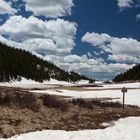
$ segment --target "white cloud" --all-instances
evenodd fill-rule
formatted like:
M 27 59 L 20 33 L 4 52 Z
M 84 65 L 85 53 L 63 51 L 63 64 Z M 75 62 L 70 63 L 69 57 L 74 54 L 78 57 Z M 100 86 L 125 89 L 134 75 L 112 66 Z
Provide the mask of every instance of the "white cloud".
M 91 33 L 87 32 L 82 38 L 83 43 L 84 42 L 87 42 L 93 45 L 97 46 L 100 45 L 98 46 L 102 45 L 111 40 L 111 38 L 108 34 L 102 33 L 103 34 L 93 33 L 95 32 Z
M 88 57 L 92 57 L 92 55 L 89 51 L 87 54 Z
M 31 11 L 35 14 L 34 15 L 40 16 L 41 15 L 48 17 L 52 17 L 55 18 L 67 15 L 70 15 L 71 13 L 71 8 L 74 6 L 73 1 L 74 0 L 24 0 L 26 3 L 26 9 L 27 11 Z
M 118 3 L 118 7 L 122 10 L 126 8 L 131 8 L 133 6 L 134 2 L 133 0 L 117 0 Z
M 140 7 L 140 0 L 117 0 L 118 6 L 121 12 L 122 11 L 125 9 L 132 8 L 136 8 Z M 136 20 L 140 20 L 140 14 L 137 14 L 136 16 Z
M 11 0 L 14 2 L 18 2 L 18 0 Z
M 140 56 L 140 42 L 134 39 L 130 38 L 124 38 L 112 37 L 109 35 L 104 33 L 100 34 L 96 33 L 91 33 L 87 32 L 82 38 L 82 41 L 85 42 L 90 43 L 92 46 L 101 48 L 104 51 L 108 53 L 110 53 L 109 58 L 109 60 L 115 60 L 117 62 L 128 62 L 135 63 L 139 61 L 138 56 Z
M 104 75 L 106 75 L 106 78 L 111 78 L 115 75 L 125 71 L 126 70 L 133 67 L 135 65 L 131 64 L 122 64 L 118 63 L 114 64 L 112 63 L 108 64 L 104 62 L 104 60 L 100 58 L 90 59 L 85 55 L 80 56 L 76 55 L 70 55 L 63 57 L 51 55 L 47 56 L 46 54 L 45 59 L 54 63 L 54 61 L 56 65 L 61 67 L 61 68 L 65 69 L 69 71 L 73 71 L 73 70 L 89 76 L 91 77 L 103 79 Z
M 12 16 L 3 24 L 5 25 L 0 26 L 0 41 L 5 43 L 9 45 L 10 46 L 27 50 L 31 52 L 39 57 L 41 57 L 46 60 L 50 61 L 54 63 L 58 66 L 64 69 L 69 71 L 73 70 L 89 76 L 91 75 L 96 78 L 103 78 L 103 74 L 107 76 L 107 75 L 111 75 L 112 76 L 125 70 L 132 67 L 133 65 L 122 64 L 116 63 L 118 64 L 108 64 L 101 58 L 92 57 L 89 59 L 87 55 L 77 56 L 79 55 L 73 54 L 72 53 L 73 48 L 74 50 L 75 44 L 75 37 L 77 29 L 77 24 L 73 22 L 69 22 L 62 19 L 51 20 L 47 21 L 43 21 L 37 18 L 32 16 L 28 18 L 25 18 L 21 16 Z M 106 34 L 101 35 L 99 34 L 93 34 L 94 38 L 95 36 L 95 41 L 90 37 L 90 33 L 87 34 L 88 42 L 89 40 L 91 44 L 98 45 L 98 47 L 104 46 L 109 40 L 112 44 L 112 37 Z M 1 36 L 4 35 L 10 36 L 7 39 Z M 104 49 L 102 50 L 110 52 L 109 48 L 108 46 L 108 50 Z M 82 38 L 86 41 L 86 36 Z M 91 57 L 91 54 L 87 54 L 90 55 Z
M 0 14 L 12 14 L 16 13 L 16 10 L 11 7 L 10 5 L 11 4 L 5 1 L 6 0 L 1 0 L 0 3 Z
M 136 16 L 136 20 L 140 20 L 140 14 L 137 14 Z
M 139 63 L 140 62 L 140 58 L 138 57 L 131 56 L 127 55 L 109 55 L 108 58 L 110 60 L 116 61 L 120 63 L 126 62 L 131 63 Z
M 4 25 L 0 26 L 0 34 L 4 34 L 8 35 L 10 40 L 13 40 L 17 42 L 21 42 L 25 44 L 26 49 L 39 50 L 41 49 L 46 50 L 46 53 L 50 53 L 50 51 L 54 53 L 59 53 L 57 54 L 63 55 L 63 53 L 67 53 L 66 54 L 70 53 L 73 48 L 74 48 L 75 44 L 74 40 L 77 29 L 77 24 L 75 23 L 66 21 L 62 19 L 58 19 L 54 20 L 46 21 L 39 20 L 39 19 L 32 16 L 27 19 L 28 18 L 24 18 L 21 16 L 12 16 Z M 30 46 L 29 48 L 27 47 Z
M 0 37 L 0 41 L 9 45 L 10 46 L 14 46 L 14 47 L 26 49 L 39 57 L 40 57 L 51 62 L 52 62 L 63 69 L 70 71 L 74 71 L 73 70 L 82 74 L 88 75 L 88 76 L 99 79 L 106 78 L 111 78 L 115 75 L 121 72 L 123 72 L 127 69 L 131 68 L 135 65 L 119 64 L 120 63 L 113 64 L 109 64 L 105 63 L 103 59 L 100 58 L 90 59 L 85 55 L 79 56 L 75 54 L 75 55 L 70 54 L 62 56 L 53 53 L 45 55 L 44 57 L 38 54 L 34 48 L 38 48 L 36 47 L 41 48 L 39 45 L 42 45 L 42 48 L 43 50 L 45 46 L 46 47 L 44 42 L 40 43 L 33 43 L 31 46 L 31 42 L 29 45 L 27 42 L 21 43 L 6 39 L 1 36 Z

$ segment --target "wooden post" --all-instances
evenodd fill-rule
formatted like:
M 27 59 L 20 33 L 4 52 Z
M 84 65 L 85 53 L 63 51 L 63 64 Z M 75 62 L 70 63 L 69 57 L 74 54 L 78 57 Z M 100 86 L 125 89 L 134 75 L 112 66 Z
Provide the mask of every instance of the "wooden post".
M 127 88 L 123 87 L 121 91 L 122 91 L 123 95 L 123 106 L 122 106 L 124 109 L 125 105 L 125 93 L 127 92 Z
M 124 109 L 125 101 L 125 92 L 123 92 L 123 107 Z

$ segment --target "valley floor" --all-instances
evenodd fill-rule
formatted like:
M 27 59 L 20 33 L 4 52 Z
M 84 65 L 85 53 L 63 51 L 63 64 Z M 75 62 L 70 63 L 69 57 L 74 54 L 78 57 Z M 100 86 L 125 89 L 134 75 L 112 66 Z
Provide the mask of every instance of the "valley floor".
M 21 136 L 15 136 L 11 138 L 7 139 L 8 140 L 59 140 L 140 140 L 140 135 L 139 131 L 140 125 L 140 117 L 126 117 L 128 118 L 119 119 L 118 121 L 112 122 L 110 127 L 103 129 L 92 130 L 74 131 L 53 130 L 47 130 L 34 132 L 20 135 Z M 30 92 L 35 92 L 39 94 L 42 93 L 65 96 L 72 98 L 94 98 L 105 97 L 118 98 L 117 101 L 122 101 L 122 97 L 121 88 L 125 86 L 129 89 L 127 94 L 126 92 L 126 104 L 128 104 L 140 106 L 140 83 L 133 83 L 129 84 L 121 84 L 107 85 L 103 85 L 103 87 L 87 88 L 78 89 L 74 87 L 73 89 L 66 87 L 68 88 L 49 89 L 51 88 L 44 90 L 30 90 Z M 106 123 L 105 123 L 102 125 L 110 125 Z M 0 140 L 6 140 L 2 138 L 1 138 Z M 53 82 L 53 86 L 55 85 Z

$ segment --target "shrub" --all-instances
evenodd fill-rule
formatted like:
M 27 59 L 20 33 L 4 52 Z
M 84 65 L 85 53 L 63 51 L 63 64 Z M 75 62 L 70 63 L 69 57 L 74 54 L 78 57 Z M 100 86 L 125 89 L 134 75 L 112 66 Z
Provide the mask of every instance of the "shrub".
M 114 107 L 118 108 L 122 107 L 121 103 L 119 102 L 109 102 L 105 101 L 107 102 L 101 102 L 101 105 L 99 106 L 106 107 Z
M 21 108 L 27 108 L 36 112 L 39 111 L 40 107 L 41 109 L 41 104 L 38 99 L 33 93 L 29 93 L 25 94 L 23 93 L 15 92 L 13 93 L 0 93 L 0 105 L 7 106 L 15 106 Z
M 81 108 L 83 107 L 84 108 L 90 109 L 94 109 L 94 104 L 91 103 L 91 101 L 88 101 L 84 99 L 74 99 L 70 102 L 72 102 L 72 104 L 77 105 Z
M 62 111 L 67 111 L 69 107 L 68 103 L 66 101 L 58 99 L 56 96 L 50 95 L 43 95 L 42 97 L 43 101 L 43 105 L 49 107 L 59 109 Z
M 4 138 L 8 138 L 11 137 L 11 136 L 16 134 L 15 130 L 14 129 L 11 125 L 4 125 L 1 129 L 0 127 L 2 135 Z
M 90 100 L 86 99 L 74 99 L 71 101 L 73 105 L 78 105 L 81 109 L 81 107 L 89 109 L 93 109 L 96 107 L 94 106 L 105 107 L 117 107 L 118 108 L 122 106 L 120 102 L 116 102 L 102 101 L 98 99 L 94 99 Z
M 71 117 L 71 121 L 72 120 L 78 123 L 79 121 L 79 117 L 78 113 L 74 113 Z

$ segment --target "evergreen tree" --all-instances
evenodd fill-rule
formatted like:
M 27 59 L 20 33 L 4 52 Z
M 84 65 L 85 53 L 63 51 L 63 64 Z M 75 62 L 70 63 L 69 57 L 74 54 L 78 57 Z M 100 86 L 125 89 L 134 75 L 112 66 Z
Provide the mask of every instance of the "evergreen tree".
M 15 80 L 21 80 L 21 77 L 26 77 L 24 78 L 31 79 L 37 81 L 42 82 L 45 80 L 50 80 L 50 78 L 56 79 L 62 81 L 71 81 L 73 82 L 78 81 L 82 79 L 89 79 L 85 77 L 73 72 L 70 73 L 66 71 L 62 70 L 58 67 L 51 63 L 35 56 L 30 53 L 23 50 L 12 48 L 7 46 L 7 45 L 0 43 L 0 82 L 7 82 Z
M 131 69 L 127 70 L 127 71 L 116 76 L 113 80 L 115 82 L 130 81 L 137 81 L 135 80 L 140 81 L 140 64 L 138 64 Z

